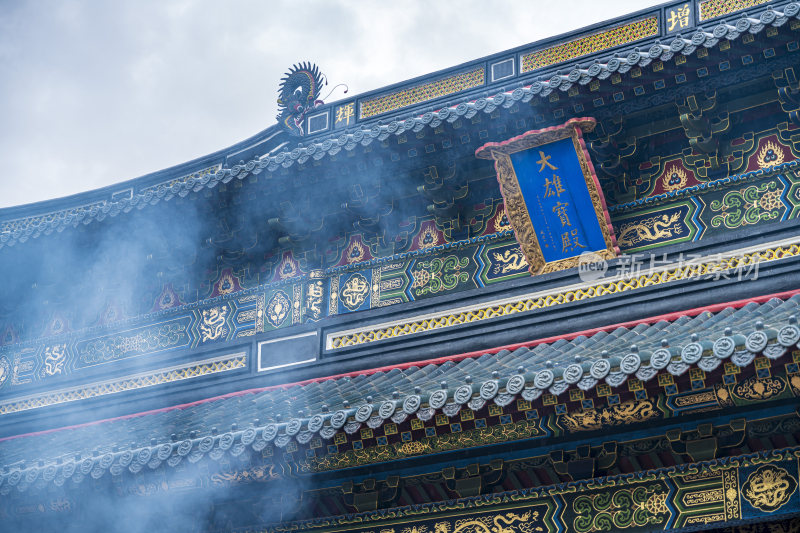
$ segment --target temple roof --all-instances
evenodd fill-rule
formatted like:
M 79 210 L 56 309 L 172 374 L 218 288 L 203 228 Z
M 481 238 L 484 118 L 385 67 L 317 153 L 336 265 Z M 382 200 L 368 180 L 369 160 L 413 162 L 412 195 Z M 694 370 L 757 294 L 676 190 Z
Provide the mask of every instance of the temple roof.
M 794 97 L 799 3 L 781 1 L 761 2 L 744 12 L 741 3 L 705 0 L 691 4 L 693 14 L 676 29 L 667 23 L 679 3 L 661 6 L 341 100 L 314 107 L 305 119 L 305 136 L 293 137 L 276 126 L 209 156 L 128 182 L 58 200 L 0 210 L 0 269 L 8 274 L 7 297 L 0 300 L 0 344 L 7 346 L 63 334 L 84 335 L 89 328 L 149 320 L 162 309 L 212 304 L 219 286 L 237 292 L 277 289 L 276 282 L 299 282 L 323 272 L 323 285 L 344 269 L 368 269 L 414 261 L 413 254 L 479 247 L 494 239 L 512 253 L 512 238 L 492 163 L 475 158 L 476 147 L 579 117 L 593 117 L 598 125 L 585 137 L 622 254 L 705 239 L 726 230 L 747 233 L 755 225 L 737 223 L 715 208 L 727 193 L 746 183 L 768 187 L 758 225 L 796 218 L 796 197 L 790 190 L 800 154 Z M 647 233 L 641 224 L 654 224 L 656 210 L 671 220 L 670 231 Z M 410 272 L 400 300 L 413 297 L 422 282 Z M 313 320 L 345 312 L 329 302 Z M 476 269 L 507 268 L 481 260 L 468 263 Z M 355 115 L 337 124 L 337 115 L 350 105 Z M 526 275 L 522 263 L 509 276 Z M 327 120 L 327 127 L 309 127 L 316 120 Z M 370 299 L 370 309 L 380 304 L 381 296 Z M 477 273 L 474 287 L 485 286 Z
M 594 107 L 606 105 L 602 95 L 616 102 L 622 86 L 642 83 L 640 68 L 679 56 L 697 56 L 699 51 L 712 49 L 724 41 L 737 42 L 800 18 L 800 2 L 772 2 L 765 6 L 755 5 L 747 12 L 738 12 L 740 6 L 716 6 L 700 7 L 699 22 L 692 17 L 676 31 L 667 29 L 665 6 L 649 9 L 612 21 L 608 21 L 367 93 L 348 99 L 360 106 L 352 124 L 337 130 L 331 122 L 344 101 L 323 105 L 310 115 L 327 117 L 327 127 L 310 132 L 298 142 L 288 142 L 275 125 L 231 147 L 187 163 L 109 187 L 61 199 L 0 210 L 0 248 L 80 224 L 87 224 L 178 197 L 199 193 L 229 182 L 264 173 L 282 172 L 295 165 L 312 162 L 410 132 L 423 134 L 445 124 L 506 110 L 521 102 L 549 106 L 554 95 L 593 103 Z M 611 84 L 591 89 L 592 95 L 574 89 L 617 76 Z M 513 65 L 509 74 L 501 77 L 494 72 L 511 59 Z
M 646 382 L 663 372 L 677 377 L 696 367 L 709 373 L 728 360 L 739 368 L 750 366 L 758 353 L 775 360 L 800 340 L 796 316 L 800 302 L 800 294 L 784 300 L 774 298 L 760 304 L 753 302 L 712 312 L 701 310 L 665 320 L 651 320 L 625 326 L 605 328 L 587 335 L 576 334 L 475 357 L 458 357 L 390 369 L 378 369 L 357 375 L 247 391 L 209 400 L 76 427 L 0 440 L 0 454 L 5 460 L 0 478 L 0 494 L 6 494 L 14 485 L 21 491 L 38 480 L 60 483 L 73 475 L 100 477 L 107 471 L 117 475 L 128 469 L 135 474 L 146 465 L 155 469 L 162 461 L 174 467 L 185 457 L 193 463 L 208 454 L 216 458 L 228 453 L 239 456 L 247 446 L 259 451 L 271 442 L 284 449 L 293 439 L 303 445 L 318 435 L 327 441 L 339 432 L 354 433 L 365 424 L 372 429 L 389 422 L 401 423 L 413 415 L 426 421 L 440 411 L 451 418 L 464 408 L 476 411 L 491 402 L 504 407 L 519 398 L 532 402 L 544 394 L 558 396 L 576 388 L 587 392 L 600 385 L 615 388 L 632 378 Z

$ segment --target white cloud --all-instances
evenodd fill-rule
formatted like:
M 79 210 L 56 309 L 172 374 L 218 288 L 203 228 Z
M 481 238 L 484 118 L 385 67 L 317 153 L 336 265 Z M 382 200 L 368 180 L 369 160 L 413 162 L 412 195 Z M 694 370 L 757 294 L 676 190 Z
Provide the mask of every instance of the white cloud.
M 4 167 L 0 183 L 0 207 L 28 203 L 102 187 L 190 160 L 238 142 L 275 123 L 278 80 L 291 64 L 305 60 L 319 64 L 332 86 L 343 81 L 354 95 L 648 7 L 656 2 L 619 0 L 613 3 L 588 0 L 534 1 L 440 1 L 408 0 L 403 2 L 330 0 L 205 2 L 186 0 L 145 0 L 107 3 L 89 0 L 55 1 L 48 3 L 0 3 L 0 155 Z

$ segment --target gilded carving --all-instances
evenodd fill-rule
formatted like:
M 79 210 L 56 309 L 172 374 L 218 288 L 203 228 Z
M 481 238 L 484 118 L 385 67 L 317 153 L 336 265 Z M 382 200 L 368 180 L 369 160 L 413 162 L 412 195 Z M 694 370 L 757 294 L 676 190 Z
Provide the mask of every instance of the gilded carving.
M 291 306 L 292 324 L 296 324 L 300 322 L 301 316 L 302 285 L 298 284 L 292 285 L 292 292 L 293 296 L 291 301 L 293 302 Z
M 507 215 L 512 223 L 516 238 L 528 258 L 532 271 L 541 269 L 545 262 L 540 246 L 522 195 L 510 157 L 506 154 L 492 152 L 491 154 L 494 159 L 497 173 L 500 178 L 500 186 Z
M 345 252 L 345 259 L 347 263 L 356 263 L 364 260 L 366 253 L 366 249 L 363 244 L 358 241 L 354 240 L 348 247 Z
M 768 464 L 760 467 L 749 475 L 742 487 L 742 496 L 753 506 L 764 512 L 774 512 L 787 503 L 797 488 L 797 481 L 783 468 Z
M 388 279 L 381 279 L 380 284 L 380 291 L 383 292 L 393 291 L 395 290 L 402 289 L 403 285 L 403 279 L 398 277 L 394 278 Z
M 202 311 L 202 320 L 199 326 L 202 342 L 219 339 L 227 333 L 227 329 L 225 325 L 229 309 L 227 305 L 220 305 L 222 306 L 213 307 Z
M 784 519 L 795 512 L 796 480 L 782 466 L 793 473 L 800 447 L 686 465 L 683 473 L 674 468 L 663 468 L 634 475 L 611 476 L 539 487 L 529 491 L 516 491 L 441 502 L 330 517 L 323 523 L 294 522 L 267 529 L 268 533 L 285 533 L 316 530 L 361 533 L 531 533 L 538 531 L 564 531 L 583 533 L 619 531 L 643 531 L 695 529 L 699 531 L 727 527 L 741 519 L 760 523 L 759 531 L 776 529 L 764 520 Z M 760 498 L 776 509 L 770 518 L 763 509 L 749 509 L 746 514 L 741 512 L 736 502 L 746 496 L 749 485 L 743 485 L 739 492 L 738 480 L 742 469 L 747 469 L 748 479 L 762 484 L 754 486 Z M 537 458 L 514 464 L 521 470 L 545 466 L 547 459 Z M 769 469 L 773 476 L 765 482 L 761 474 Z M 790 478 L 789 487 L 782 482 Z M 419 483 L 425 483 L 427 478 L 420 478 Z
M 772 377 L 764 378 L 751 377 L 733 387 L 732 390 L 733 395 L 743 400 L 754 401 L 762 401 L 767 400 L 782 393 L 785 388 L 785 382 L 781 379 Z
M 714 479 L 719 482 L 720 474 L 721 473 L 710 470 L 702 470 L 702 471 L 694 473 L 684 475 L 680 476 L 684 483 L 691 483 L 699 481 L 706 480 Z
M 443 313 L 410 321 L 402 321 L 378 327 L 367 327 L 354 332 L 331 335 L 331 345 L 333 350 L 450 327 L 456 324 L 471 323 L 538 309 L 547 308 L 581 300 L 588 300 L 611 293 L 617 294 L 642 288 L 661 285 L 717 272 L 721 260 L 729 270 L 746 268 L 754 263 L 772 261 L 800 255 L 800 245 L 794 243 L 759 250 L 735 256 L 716 257 L 713 261 L 705 261 L 675 267 L 665 271 L 658 270 L 633 277 L 598 283 L 582 287 L 556 291 L 529 298 L 524 298 L 507 303 L 473 307 L 462 311 Z M 338 311 L 334 308 L 340 276 L 333 276 L 331 280 L 331 307 L 328 312 L 333 316 Z M 574 260 L 577 265 L 581 258 L 577 256 Z
M 171 321 L 154 326 L 125 331 L 94 338 L 77 343 L 78 363 L 75 368 L 100 364 L 130 356 L 134 354 L 150 353 L 188 344 L 189 338 L 187 331 L 188 318 L 182 317 Z
M 8 380 L 11 374 L 11 365 L 7 357 L 3 356 L 0 359 L 0 388 L 2 388 Z
M 229 294 L 234 291 L 235 285 L 234 279 L 230 272 L 226 272 L 219 281 L 217 285 L 219 294 L 223 295 Z
M 296 276 L 299 272 L 298 264 L 297 263 L 292 256 L 291 252 L 286 252 L 276 270 L 278 279 L 287 279 Z
M 800 375 L 796 374 L 795 374 L 791 376 L 790 381 L 793 391 L 794 395 L 796 396 L 800 396 Z
M 723 489 L 718 489 L 714 490 L 704 490 L 696 492 L 692 492 L 686 493 L 683 497 L 683 503 L 687 506 L 696 506 L 719 502 L 723 501 Z
M 52 376 L 56 374 L 61 374 L 66 360 L 66 344 L 61 344 L 59 345 L 47 346 L 44 353 L 45 357 L 44 361 L 45 365 L 44 372 L 44 376 Z
M 724 514 L 718 513 L 711 513 L 713 514 L 708 514 L 688 517 L 686 521 L 686 525 L 692 525 L 701 524 L 706 525 L 724 521 Z
M 379 267 L 372 270 L 372 284 L 370 288 L 371 299 L 371 303 L 376 302 L 375 306 L 378 306 L 381 298 L 381 279 L 382 271 L 380 267 Z
M 735 229 L 742 226 L 755 224 L 761 221 L 773 220 L 779 217 L 783 204 L 780 199 L 784 186 L 775 180 L 758 185 L 753 185 L 740 189 L 728 191 L 721 200 L 713 200 L 709 206 L 711 211 L 721 213 L 711 218 L 711 226 L 716 227 L 723 226 L 728 229 Z
M 414 280 L 412 286 L 415 290 L 415 295 L 420 296 L 428 293 L 432 294 L 445 290 L 452 290 L 460 283 L 464 283 L 470 280 L 469 273 L 462 270 L 469 265 L 469 258 L 451 255 L 444 258 L 435 258 L 429 261 L 422 261 L 418 263 L 418 267 L 412 274 Z
M 724 471 L 722 476 L 724 495 L 724 508 L 727 521 L 741 518 L 741 512 L 739 498 L 738 473 L 738 469 L 729 469 Z
M 279 473 L 275 471 L 275 464 L 268 464 L 256 467 L 251 469 L 238 471 L 217 473 L 211 476 L 211 481 L 215 484 L 252 482 L 264 482 L 281 477 Z
M 760 169 L 767 168 L 782 164 L 785 158 L 783 151 L 777 144 L 769 140 L 760 150 L 757 156 L 757 163 Z
M 249 325 L 254 323 L 257 315 L 257 309 L 251 309 L 249 310 L 240 312 L 236 316 L 236 320 L 237 324 Z
M 572 268 L 578 267 L 584 259 L 580 256 L 577 256 L 548 263 L 543 266 L 540 273 L 547 273 Z M 592 252 L 594 258 L 598 258 L 606 260 L 612 259 L 616 256 L 614 252 L 607 250 L 601 250 L 599 251 Z
M 434 229 L 432 226 L 428 225 L 423 228 L 417 239 L 417 242 L 420 249 L 432 248 L 441 244 L 443 244 L 443 240 L 440 236 Z
M 527 261 L 524 256 L 521 249 L 513 250 L 506 249 L 503 253 L 497 252 L 493 253 L 492 256 L 494 264 L 492 268 L 493 273 L 496 274 L 503 275 L 512 272 L 518 271 L 525 267 L 529 266 Z
M 657 486 L 640 486 L 620 489 L 613 492 L 601 492 L 596 494 L 579 496 L 573 500 L 572 507 L 578 516 L 573 520 L 573 529 L 579 533 L 589 533 L 601 531 L 609 531 L 615 529 L 638 528 L 662 522 L 668 517 L 669 511 L 665 503 L 668 495 Z
M 266 295 L 262 293 L 258 295 L 256 302 L 256 308 L 257 312 L 255 326 L 256 324 L 256 332 L 259 333 L 264 331 L 264 324 L 263 317 L 265 316 L 266 306 Z
M 341 294 L 341 299 L 345 306 L 352 311 L 360 307 L 364 302 L 370 290 L 370 285 L 364 276 L 359 273 L 355 273 L 351 278 L 346 281 L 342 287 Z
M 683 228 L 679 222 L 681 212 L 676 212 L 671 215 L 663 214 L 650 217 L 640 221 L 623 224 L 618 228 L 618 233 L 617 241 L 620 246 L 627 248 L 633 247 L 641 243 L 653 242 L 665 238 L 669 238 L 682 233 Z
M 407 442 L 400 445 L 397 450 L 399 455 L 410 456 L 418 455 L 432 451 L 432 449 L 429 443 L 422 441 L 410 441 L 412 442 Z
M 470 519 L 457 520 L 451 533 L 516 533 L 518 532 L 527 533 L 531 531 L 543 531 L 542 527 L 531 528 L 531 522 L 538 520 L 538 511 L 528 511 L 521 514 L 510 512 L 492 517 L 487 516 Z M 448 522 L 439 522 L 434 527 L 434 533 L 450 533 Z M 410 531 L 410 528 L 406 528 L 402 533 L 426 533 L 423 531 Z
M 425 454 L 481 446 L 489 444 L 543 436 L 543 432 L 534 420 L 524 420 L 513 424 L 485 427 L 457 433 L 452 433 L 384 446 L 378 446 L 357 450 L 350 450 L 342 453 L 330 454 L 320 458 L 313 458 L 301 465 L 301 471 L 317 472 L 393 460 Z
M 600 410 L 591 410 L 581 411 L 559 416 L 560 425 L 569 431 L 586 431 L 597 430 L 605 427 L 622 425 L 646 421 L 658 417 L 659 413 L 651 401 L 647 400 L 638 402 L 634 401 L 629 401 Z
M 711 402 L 717 403 L 717 396 L 713 390 L 705 391 L 696 394 L 692 394 L 684 396 L 680 396 L 675 399 L 675 405 L 678 407 L 690 407 L 694 405 L 705 404 Z
M 490 229 L 493 233 L 498 233 L 510 229 L 510 223 L 504 206 L 499 209 L 497 213 L 493 219 L 491 224 Z
M 720 383 L 716 383 L 714 387 L 715 392 L 717 399 L 717 403 L 722 407 L 730 407 L 734 406 L 734 402 L 728 389 L 724 384 Z
M 322 305 L 324 293 L 322 281 L 316 281 L 309 284 L 306 295 L 306 309 L 312 319 L 319 319 L 322 315 Z
M 331 278 L 330 285 L 330 296 L 329 315 L 333 316 L 338 313 L 338 297 L 340 280 L 340 276 L 335 276 Z
M 688 176 L 685 170 L 676 165 L 673 166 L 665 170 L 661 177 L 662 185 L 665 191 L 673 191 L 681 189 L 686 186 L 688 180 Z
M 0 416 L 79 400 L 87 398 L 91 398 L 173 382 L 245 367 L 247 363 L 246 356 L 239 354 L 234 357 L 172 369 L 160 370 L 145 374 L 122 378 L 116 381 L 97 383 L 79 386 L 53 393 L 47 393 L 31 398 L 7 402 L 0 404 Z
M 288 317 L 291 307 L 288 296 L 282 291 L 277 291 L 270 300 L 267 306 L 267 312 L 266 316 L 269 323 L 274 327 L 280 327 Z

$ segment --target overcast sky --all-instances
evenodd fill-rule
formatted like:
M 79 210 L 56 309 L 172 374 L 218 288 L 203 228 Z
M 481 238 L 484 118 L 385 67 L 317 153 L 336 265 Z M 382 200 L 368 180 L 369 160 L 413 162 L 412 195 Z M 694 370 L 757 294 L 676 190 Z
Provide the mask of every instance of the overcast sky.
M 0 162 L 0 208 L 68 195 L 116 183 L 178 164 L 236 143 L 275 123 L 277 85 L 290 64 L 305 60 L 317 63 L 333 85 L 346 82 L 350 96 L 661 3 L 645 0 L 529 0 L 389 1 L 349 0 L 304 1 L 80 0 L 34 1 L 0 0 Z M 340 90 L 329 101 L 344 97 Z

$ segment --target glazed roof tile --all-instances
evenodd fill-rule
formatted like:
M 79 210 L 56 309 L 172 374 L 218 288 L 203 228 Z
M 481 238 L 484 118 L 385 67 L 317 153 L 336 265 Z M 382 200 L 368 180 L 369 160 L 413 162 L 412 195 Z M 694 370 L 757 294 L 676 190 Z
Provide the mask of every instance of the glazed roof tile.
M 751 302 L 738 309 L 729 307 L 715 313 L 708 312 L 608 331 L 487 354 L 476 357 L 346 377 L 245 393 L 149 414 L 41 434 L 0 441 L 0 455 L 4 463 L 0 478 L 0 495 L 17 486 L 21 491 L 41 476 L 43 480 L 61 483 L 72 475 L 101 477 L 107 471 L 117 475 L 127 469 L 135 474 L 146 465 L 155 469 L 162 461 L 174 467 L 184 458 L 194 463 L 208 453 L 217 458 L 224 453 L 239 455 L 248 445 L 259 451 L 270 441 L 282 448 L 295 438 L 302 444 L 317 435 L 329 440 L 341 429 L 353 434 L 365 423 L 374 429 L 390 419 L 399 423 L 414 415 L 427 420 L 440 410 L 452 417 L 462 409 L 478 410 L 491 401 L 506 406 L 518 397 L 531 401 L 546 393 L 560 395 L 574 387 L 587 391 L 604 382 L 616 388 L 629 379 L 651 380 L 662 371 L 678 376 L 695 367 L 710 372 L 727 360 L 742 368 L 750 365 L 758 353 L 775 360 L 800 341 L 796 316 L 800 307 L 800 294 L 785 300 L 773 299 L 761 304 Z

